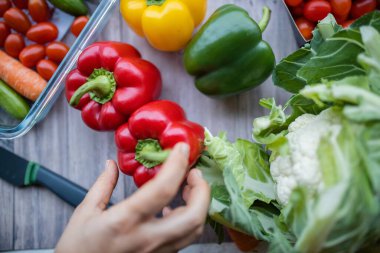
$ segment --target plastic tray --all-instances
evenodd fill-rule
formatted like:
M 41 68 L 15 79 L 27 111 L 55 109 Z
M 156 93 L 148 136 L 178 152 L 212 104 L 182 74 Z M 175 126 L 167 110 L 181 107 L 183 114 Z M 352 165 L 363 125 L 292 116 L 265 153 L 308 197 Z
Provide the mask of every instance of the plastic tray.
M 289 8 L 288 7 L 285 2 L 285 0 L 284 0 L 282 1 L 284 5 L 288 12 L 289 16 L 290 19 L 293 25 L 293 31 L 295 35 L 298 46 L 300 46 L 300 47 L 304 45 L 309 41 L 305 39 L 302 35 L 297 26 L 294 19 L 293 18 Z
M 34 102 L 28 115 L 21 122 L 13 120 L 3 112 L 0 112 L 0 139 L 11 139 L 19 137 L 27 133 L 32 127 L 46 116 L 56 101 L 63 90 L 65 85 L 65 80 L 66 76 L 74 66 L 81 52 L 89 45 L 94 42 L 103 28 L 107 23 L 111 15 L 115 5 L 120 2 L 117 0 L 89 0 L 88 3 L 94 6 L 89 22 L 80 35 L 71 46 L 70 50 L 63 61 L 62 61 L 54 75 L 47 84 L 47 86 L 35 103 Z

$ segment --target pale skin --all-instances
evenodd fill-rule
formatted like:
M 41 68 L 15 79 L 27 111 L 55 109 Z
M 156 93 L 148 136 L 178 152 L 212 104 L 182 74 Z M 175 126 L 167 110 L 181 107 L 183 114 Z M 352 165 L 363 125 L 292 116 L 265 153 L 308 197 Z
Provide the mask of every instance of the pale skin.
M 196 169 L 188 170 L 189 146 L 181 143 L 176 145 L 158 175 L 125 200 L 107 209 L 106 208 L 118 180 L 118 168 L 114 161 L 107 161 L 105 170 L 92 187 L 83 202 L 77 208 L 56 247 L 56 253 L 87 252 L 96 253 L 147 252 L 176 252 L 190 244 L 202 234 L 210 199 L 210 190 L 200 171 Z M 172 209 L 166 207 L 176 195 L 186 177 L 187 184 L 182 192 L 186 205 Z M 163 218 L 156 218 L 155 216 L 159 211 L 163 211 Z

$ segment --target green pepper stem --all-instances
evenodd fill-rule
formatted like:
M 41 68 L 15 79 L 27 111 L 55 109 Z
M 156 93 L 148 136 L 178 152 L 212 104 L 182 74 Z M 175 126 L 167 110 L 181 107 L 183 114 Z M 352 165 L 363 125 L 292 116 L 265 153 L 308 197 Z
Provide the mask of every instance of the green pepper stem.
M 262 33 L 265 31 L 268 25 L 271 18 L 271 10 L 267 7 L 265 6 L 263 9 L 263 14 L 262 18 L 258 24 Z
M 166 0 L 146 0 L 146 1 L 147 6 L 158 5 L 156 6 L 161 6 Z
M 168 150 L 162 150 L 164 151 L 152 152 L 141 152 L 140 154 L 142 159 L 152 162 L 156 162 L 163 163 L 168 157 L 170 153 L 170 151 Z
M 70 100 L 70 105 L 72 106 L 76 106 L 78 105 L 81 98 L 86 94 L 90 92 L 93 92 L 97 97 L 102 98 L 109 96 L 109 95 L 112 91 L 112 84 L 107 76 L 99 76 L 94 79 L 89 81 L 77 89 L 76 91 Z

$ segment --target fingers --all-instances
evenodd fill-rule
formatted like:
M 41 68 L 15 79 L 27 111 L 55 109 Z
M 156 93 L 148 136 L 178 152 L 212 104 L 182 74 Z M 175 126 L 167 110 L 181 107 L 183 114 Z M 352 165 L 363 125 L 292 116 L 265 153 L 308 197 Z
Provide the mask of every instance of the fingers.
M 164 207 L 162 211 L 162 214 L 164 217 L 169 215 L 172 211 L 173 210 L 169 207 Z
M 187 182 L 190 189 L 186 195 L 187 195 L 185 200 L 187 204 L 187 208 L 191 209 L 191 212 L 194 212 L 204 216 L 206 218 L 209 206 L 210 200 L 210 190 L 209 186 L 202 176 L 202 172 L 198 169 L 194 169 L 190 171 L 187 180 Z
M 117 183 L 118 177 L 118 169 L 116 163 L 109 159 L 106 163 L 106 167 L 103 173 L 99 177 L 87 194 L 83 202 L 86 208 L 91 207 L 97 209 L 104 210 L 107 206 L 112 195 L 114 189 Z
M 170 211 L 165 217 L 154 222 L 146 225 L 151 234 L 154 238 L 159 238 L 162 240 L 161 244 L 165 244 L 171 241 L 180 246 L 186 246 L 185 244 L 189 242 L 189 239 L 194 239 L 202 233 L 207 214 L 210 200 L 210 189 L 206 181 L 202 177 L 201 171 L 194 169 L 190 171 L 188 178 L 188 189 L 187 205 L 183 207 L 180 207 Z
M 156 214 L 164 208 L 174 197 L 178 191 L 188 170 L 189 145 L 182 143 L 180 143 L 175 146 L 166 162 L 165 162 L 160 171 L 152 180 L 148 182 L 129 198 L 117 205 L 109 209 L 110 214 L 119 217 L 127 222 L 131 222 L 131 213 L 140 220 Z

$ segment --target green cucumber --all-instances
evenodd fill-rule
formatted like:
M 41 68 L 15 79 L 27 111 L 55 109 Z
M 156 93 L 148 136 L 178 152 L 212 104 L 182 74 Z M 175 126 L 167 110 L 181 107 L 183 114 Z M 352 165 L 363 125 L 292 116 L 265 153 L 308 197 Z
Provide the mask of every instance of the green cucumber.
M 84 0 L 49 0 L 54 6 L 60 9 L 65 12 L 70 14 L 74 16 L 80 16 L 87 15 L 88 13 L 88 8 L 83 1 Z
M 24 119 L 29 112 L 30 108 L 30 107 L 23 97 L 22 97 L 7 85 L 4 81 L 0 80 L 0 108 L 1 108 L 11 116 L 15 118 L 20 120 Z

